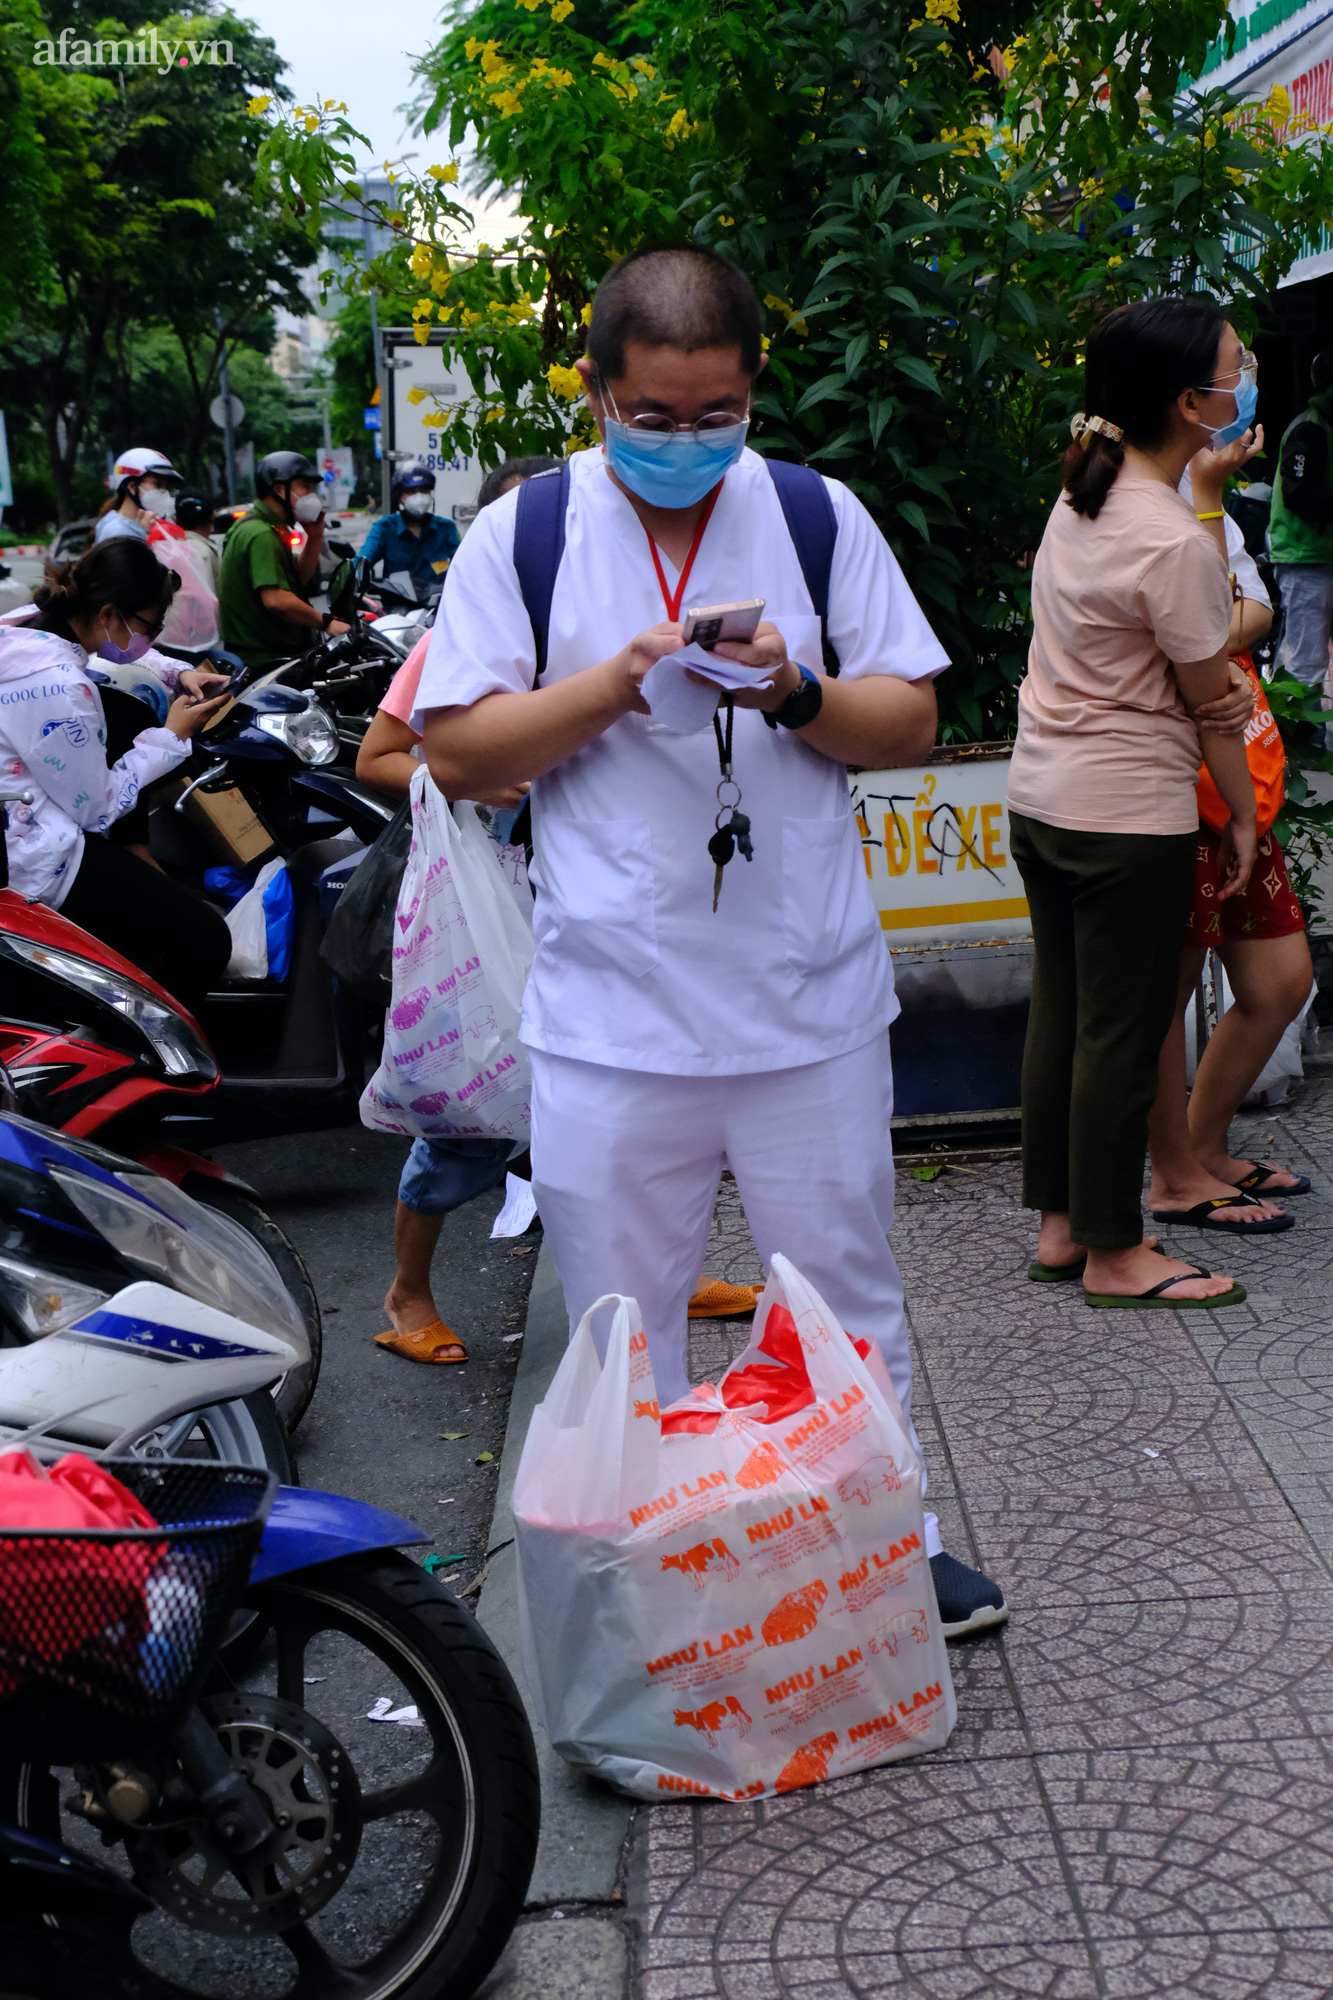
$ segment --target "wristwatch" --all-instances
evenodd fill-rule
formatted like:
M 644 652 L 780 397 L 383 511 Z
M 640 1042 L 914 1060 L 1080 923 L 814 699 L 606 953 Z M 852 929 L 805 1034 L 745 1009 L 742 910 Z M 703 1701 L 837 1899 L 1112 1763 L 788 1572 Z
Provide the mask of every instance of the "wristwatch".
M 334 612 L 330 609 L 321 615 L 320 624 L 322 630 L 327 631 L 328 628 L 334 617 Z
M 789 662 L 797 667 L 801 677 L 800 683 L 774 711 L 763 711 L 765 721 L 771 729 L 780 726 L 793 730 L 807 726 L 819 715 L 822 705 L 822 685 L 818 676 L 799 662 Z

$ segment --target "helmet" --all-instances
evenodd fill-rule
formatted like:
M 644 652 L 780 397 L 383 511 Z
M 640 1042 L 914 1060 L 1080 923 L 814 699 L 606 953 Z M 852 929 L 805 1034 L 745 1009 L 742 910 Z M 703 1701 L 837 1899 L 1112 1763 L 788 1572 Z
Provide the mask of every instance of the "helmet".
M 404 462 L 397 470 L 393 483 L 400 492 L 411 491 L 434 491 L 436 484 L 436 476 L 423 459 L 412 459 Z
M 318 467 L 305 455 L 293 450 L 272 452 L 259 463 L 254 476 L 256 492 L 261 496 L 270 492 L 277 486 L 299 478 L 322 484 L 322 476 Z
M 181 477 L 163 453 L 150 448 L 132 448 L 120 454 L 113 467 L 111 478 L 118 484 L 149 475 L 164 485 L 169 482 L 180 485 Z

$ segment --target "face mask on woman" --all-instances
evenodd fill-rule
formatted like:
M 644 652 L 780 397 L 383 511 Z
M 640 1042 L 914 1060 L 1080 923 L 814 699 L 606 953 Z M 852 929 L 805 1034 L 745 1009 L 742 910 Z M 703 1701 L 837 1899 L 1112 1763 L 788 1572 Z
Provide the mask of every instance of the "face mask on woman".
M 1211 443 L 1213 449 L 1222 448 L 1239 439 L 1253 424 L 1257 408 L 1257 382 L 1253 373 L 1248 369 L 1242 369 L 1240 382 L 1236 390 L 1232 392 L 1237 414 L 1232 422 L 1212 432 Z
M 128 646 L 120 647 L 107 638 L 98 649 L 98 657 L 116 665 L 125 665 L 139 660 L 149 649 L 152 642 L 147 635 L 134 632 L 126 620 L 122 620 L 128 639 Z
M 140 488 L 140 503 L 145 510 L 153 514 L 159 519 L 174 520 L 176 509 L 175 496 L 170 490 L 157 486 L 151 487 L 145 486 Z
M 421 516 L 432 513 L 434 509 L 434 499 L 432 494 L 425 492 L 406 493 L 401 502 L 401 509 L 406 515 Z

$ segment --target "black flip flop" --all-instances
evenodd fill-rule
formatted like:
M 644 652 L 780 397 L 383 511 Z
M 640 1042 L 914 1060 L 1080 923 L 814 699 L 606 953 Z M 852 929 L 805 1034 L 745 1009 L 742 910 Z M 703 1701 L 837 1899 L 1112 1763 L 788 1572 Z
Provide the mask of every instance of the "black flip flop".
M 1261 1184 L 1270 1178 L 1275 1170 L 1257 1166 L 1236 1184 L 1237 1190 L 1262 1199 L 1275 1197 L 1284 1198 L 1289 1195 L 1303 1194 L 1310 1191 L 1312 1184 L 1309 1176 L 1297 1175 L 1292 1183 L 1286 1186 L 1278 1185 L 1267 1189 Z
M 1294 1226 L 1295 1218 L 1287 1214 L 1271 1217 L 1249 1224 L 1219 1217 L 1217 1212 L 1240 1208 L 1257 1208 L 1264 1205 L 1251 1195 L 1239 1192 L 1233 1196 L 1211 1198 L 1182 1211 L 1149 1210 L 1153 1218 L 1162 1224 L 1185 1225 L 1205 1228 L 1214 1233 L 1230 1233 L 1240 1236 L 1247 1236 L 1282 1232 Z
M 1081 1277 L 1086 1267 L 1086 1253 L 1074 1262 L 1061 1266 L 1051 1266 L 1038 1259 L 1032 1261 L 1027 1268 L 1027 1276 L 1030 1281 L 1046 1283 L 1066 1282 Z
M 1100 1308 L 1181 1310 L 1186 1309 L 1218 1309 L 1243 1303 L 1247 1295 L 1244 1286 L 1235 1282 L 1227 1293 L 1204 1298 L 1173 1298 L 1165 1296 L 1171 1286 L 1184 1281 L 1191 1276 L 1211 1277 L 1212 1273 L 1205 1267 L 1194 1265 L 1190 1271 L 1170 1277 L 1140 1295 L 1119 1295 L 1084 1293 L 1085 1304 Z

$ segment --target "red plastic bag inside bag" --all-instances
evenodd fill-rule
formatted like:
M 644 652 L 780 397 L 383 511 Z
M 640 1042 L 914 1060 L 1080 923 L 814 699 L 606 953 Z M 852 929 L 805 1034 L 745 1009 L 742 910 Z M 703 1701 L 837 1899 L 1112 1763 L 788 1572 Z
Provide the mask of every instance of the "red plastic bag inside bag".
M 816 1401 L 794 1319 L 785 1305 L 770 1306 L 758 1350 L 772 1358 L 771 1363 L 753 1363 L 741 1369 L 732 1369 L 724 1378 L 719 1392 L 712 1384 L 702 1384 L 694 1393 L 697 1397 L 710 1390 L 729 1409 L 755 1409 L 757 1422 L 772 1423 L 786 1420 Z M 722 1410 L 677 1408 L 661 1417 L 661 1431 L 664 1436 L 688 1433 L 711 1433 L 721 1420 Z M 866 1343 L 855 1343 L 863 1358 Z
M 96 1643 L 114 1643 L 114 1651 L 136 1650 L 149 1624 L 143 1589 L 164 1548 L 158 1540 L 111 1543 L 81 1540 L 73 1530 L 154 1529 L 156 1520 L 116 1478 L 82 1454 L 68 1454 L 48 1470 L 25 1450 L 0 1454 L 0 1529 L 19 1532 L 0 1537 L 0 1698 L 13 1693 L 34 1669 L 60 1662 Z M 24 1529 L 35 1531 L 31 1540 L 21 1537 Z

